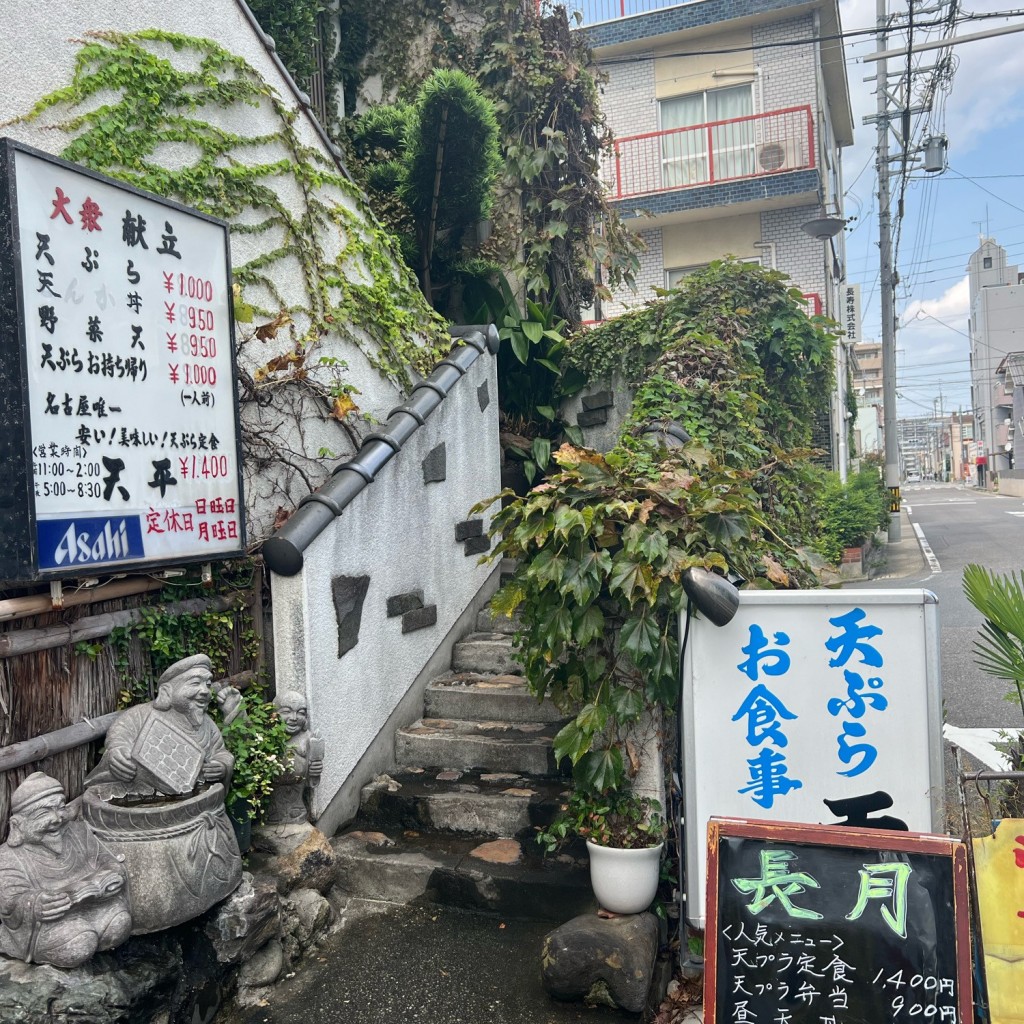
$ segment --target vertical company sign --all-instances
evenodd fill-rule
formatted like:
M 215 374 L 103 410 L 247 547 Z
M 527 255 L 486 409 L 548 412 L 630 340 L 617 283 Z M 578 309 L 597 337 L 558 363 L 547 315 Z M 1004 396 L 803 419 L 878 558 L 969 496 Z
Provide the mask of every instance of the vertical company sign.
M 862 341 L 861 320 L 860 284 L 848 284 L 843 286 L 843 328 L 846 340 L 851 343 Z
M 3 424 L 22 434 L 25 452 L 13 442 L 2 448 L 2 462 L 12 481 L 24 480 L 25 510 L 8 500 L 6 514 L 10 527 L 25 530 L 24 544 L 5 546 L 0 565 L 7 578 L 77 575 L 99 568 L 221 558 L 242 553 L 245 547 L 227 225 L 198 212 L 3 139 L 3 194 L 0 198 L 0 227 L 8 265 L 3 286 L 2 373 L 9 394 Z
M 712 815 L 829 825 L 842 822 L 824 803 L 884 793 L 887 798 L 871 801 L 881 807 L 891 800 L 892 814 L 920 833 L 944 828 L 937 606 L 934 596 L 923 590 L 825 590 L 817 591 L 741 591 L 738 613 L 726 627 L 717 627 L 701 617 L 692 618 L 684 657 L 682 710 L 685 766 L 685 820 L 687 824 L 687 918 L 703 927 L 706 848 L 702 838 Z

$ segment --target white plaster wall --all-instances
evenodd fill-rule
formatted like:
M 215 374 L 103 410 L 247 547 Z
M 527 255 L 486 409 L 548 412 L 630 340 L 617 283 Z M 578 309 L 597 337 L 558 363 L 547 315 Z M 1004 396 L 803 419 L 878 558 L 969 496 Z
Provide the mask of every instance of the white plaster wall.
M 272 576 L 277 686 L 308 693 L 312 728 L 326 740 L 325 773 L 315 795 L 315 815 L 322 814 L 460 615 L 490 576 L 494 566 L 478 565 L 478 556 L 466 554 L 454 534 L 456 523 L 466 520 L 471 505 L 500 491 L 496 367 L 490 354 L 480 356 L 436 411 L 370 484 L 306 551 L 303 572 L 292 578 Z M 356 646 L 338 659 L 338 625 L 331 595 L 331 580 L 338 575 L 370 577 Z M 425 605 L 437 605 L 436 625 L 403 635 L 401 617 L 386 617 L 386 598 L 418 589 L 423 591 Z M 441 441 L 446 443 L 447 479 L 424 485 L 421 460 Z M 487 380 L 490 404 L 481 412 L 478 399 L 478 387 Z M 484 515 L 486 531 L 492 509 Z
M 0 94 L 0 124 L 26 113 L 40 97 L 70 82 L 81 41 L 91 31 L 111 29 L 127 33 L 152 28 L 210 39 L 247 61 L 290 107 L 297 107 L 295 97 L 235 0 L 134 0 L 68 0 L 60 4 L 39 5 L 38 0 L 4 0 L 0 5 L 0 65 L 6 69 Z M 274 407 L 263 413 L 268 422 L 283 424 L 281 449 L 297 453 L 316 487 L 334 466 L 317 459 L 322 447 L 341 457 L 351 453 L 352 446 L 340 425 L 317 414 L 315 402 L 306 399 L 297 417 L 283 417 Z M 310 490 L 304 478 L 281 467 L 255 471 L 250 465 L 246 483 L 250 541 L 266 536 L 278 505 L 290 506 Z M 398 400 L 397 389 L 374 370 L 356 342 L 340 335 L 326 337 L 318 343 L 317 354 L 343 360 L 349 365 L 343 376 L 357 386 L 359 408 L 382 420 Z M 205 109 L 199 115 L 224 129 L 251 137 L 278 131 L 279 121 L 266 100 L 258 108 L 239 104 L 229 110 Z M 66 133 L 46 128 L 62 117 L 49 114 L 34 122 L 0 127 L 0 134 L 9 136 L 56 155 L 71 141 Z M 290 304 L 301 305 L 304 293 L 298 261 L 284 261 L 271 273 L 280 292 Z M 232 263 L 237 266 L 279 243 L 272 234 L 256 235 L 231 234 Z M 287 329 L 275 341 L 250 343 L 238 361 L 250 371 L 292 346 Z M 300 113 L 294 125 L 302 143 L 326 154 L 323 143 L 306 116 Z M 302 198 L 291 177 L 282 176 L 269 182 L 295 209 Z M 180 167 L 195 157 L 189 146 L 167 147 L 160 157 L 170 167 Z M 288 156 L 278 144 L 271 143 L 244 156 L 262 162 Z M 160 53 L 182 67 L 195 66 L 195 56 L 158 45 Z M 341 236 L 319 239 L 328 258 L 340 251 Z M 354 204 L 337 189 L 325 188 L 324 195 L 354 209 Z M 276 309 L 273 298 L 256 290 L 245 298 Z M 348 268 L 352 277 L 366 277 L 365 269 L 355 265 Z M 293 329 L 300 336 L 306 326 L 298 315 Z M 313 369 L 313 377 L 329 378 L 329 370 Z M 114 97 L 96 97 L 96 104 Z M 250 411 L 257 420 L 261 411 Z

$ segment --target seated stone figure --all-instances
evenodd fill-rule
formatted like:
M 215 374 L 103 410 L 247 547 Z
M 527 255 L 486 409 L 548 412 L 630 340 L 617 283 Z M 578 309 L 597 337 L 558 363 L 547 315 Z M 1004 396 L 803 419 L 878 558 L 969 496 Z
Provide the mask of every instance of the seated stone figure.
M 31 963 L 45 963 L 71 969 L 90 959 L 98 951 L 112 949 L 124 941 L 130 933 L 131 921 L 124 865 L 97 841 L 83 822 L 70 818 L 61 783 L 39 771 L 29 776 L 12 794 L 9 839 L 0 849 L 0 953 Z
M 241 857 L 224 804 L 234 762 L 214 721 L 206 713 L 211 698 L 212 664 L 204 654 L 177 661 L 159 677 L 157 700 L 128 709 L 109 729 L 102 761 L 87 778 L 82 813 L 98 839 L 125 858 L 132 909 L 132 935 L 165 929 L 195 917 L 232 892 L 241 879 Z M 221 698 L 227 712 L 242 699 L 239 693 Z
M 285 691 L 275 696 L 274 703 L 289 736 L 289 749 L 291 760 L 285 772 L 275 780 L 271 803 L 266 819 L 268 824 L 296 824 L 308 821 L 308 811 L 305 800 L 306 786 L 315 787 L 319 784 L 323 769 L 323 740 L 308 730 L 308 706 L 305 696 L 295 691 Z
M 223 782 L 226 788 L 229 783 L 234 760 L 225 747 L 220 731 L 206 713 L 211 699 L 212 668 L 209 658 L 201 654 L 177 662 L 165 671 L 158 681 L 158 694 L 155 701 L 129 708 L 113 724 L 107 734 L 104 754 L 99 765 L 86 779 L 86 787 L 104 783 L 109 784 L 108 794 L 117 796 L 186 795 L 192 792 L 198 782 Z M 231 690 L 236 704 L 240 699 L 238 692 Z

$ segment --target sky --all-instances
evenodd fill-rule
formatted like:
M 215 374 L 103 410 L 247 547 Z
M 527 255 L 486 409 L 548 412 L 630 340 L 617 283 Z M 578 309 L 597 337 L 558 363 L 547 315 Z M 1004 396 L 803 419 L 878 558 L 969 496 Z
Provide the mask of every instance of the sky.
M 1010 264 L 1024 261 L 1024 32 L 955 46 L 956 68 L 949 88 L 938 92 L 929 128 L 949 136 L 948 168 L 942 175 L 913 170 L 907 184 L 897 260 L 900 282 L 896 289 L 898 416 L 933 416 L 941 403 L 943 413 L 970 408 L 967 325 L 968 313 L 967 260 L 984 234 L 1006 247 Z M 880 339 L 877 177 L 874 164 L 875 124 L 864 125 L 863 117 L 876 112 L 875 83 L 862 80 L 874 74 L 874 65 L 860 60 L 877 49 L 872 35 L 846 40 L 845 49 L 854 120 L 854 145 L 844 150 L 845 215 L 852 220 L 846 232 L 846 280 L 861 285 L 864 340 Z M 971 13 L 1018 11 L 1016 17 L 961 24 L 958 36 L 1024 23 L 1024 9 L 996 0 L 978 0 L 960 6 Z M 877 0 L 840 0 L 843 32 L 875 27 Z M 889 13 L 906 14 L 908 0 L 889 0 Z M 916 56 L 922 68 L 934 64 L 935 50 Z M 905 37 L 890 37 L 890 49 L 905 43 Z M 890 72 L 905 67 L 905 62 L 889 60 Z M 916 80 L 922 85 L 931 77 L 926 72 Z M 937 5 L 915 0 L 915 8 Z M 899 186 L 895 174 L 891 182 L 895 196 Z M 935 20 L 934 15 L 919 14 L 919 20 Z

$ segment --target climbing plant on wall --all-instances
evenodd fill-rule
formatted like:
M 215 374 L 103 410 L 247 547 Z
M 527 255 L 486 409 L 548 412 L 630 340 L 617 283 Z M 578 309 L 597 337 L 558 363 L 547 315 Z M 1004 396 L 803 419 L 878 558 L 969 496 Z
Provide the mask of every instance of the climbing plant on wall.
M 248 477 L 274 481 L 285 507 L 294 500 L 291 481 L 305 493 L 316 487 L 323 472 L 317 453 L 300 443 L 311 417 L 335 418 L 349 436 L 339 438 L 338 449 L 355 446 L 356 384 L 348 375 L 348 350 L 401 390 L 410 387 L 414 372 L 429 370 L 451 345 L 443 320 L 426 304 L 393 239 L 367 207 L 361 190 L 302 129 L 301 118 L 247 61 L 212 41 L 151 29 L 129 34 L 107 31 L 88 33 L 77 55 L 70 82 L 40 99 L 20 120 L 39 120 L 68 133 L 63 157 L 230 221 L 233 248 L 243 439 Z
M 619 372 L 636 391 L 629 427 L 635 430 L 653 421 L 677 420 L 694 439 L 732 468 L 757 471 L 754 484 L 766 509 L 782 533 L 805 539 L 813 533 L 808 492 L 819 485 L 808 464 L 813 423 L 820 409 L 828 407 L 834 376 L 832 323 L 823 317 L 809 317 L 798 290 L 787 286 L 785 274 L 737 261 L 721 259 L 685 278 L 680 287 L 657 301 L 577 336 L 565 358 L 593 384 L 608 383 Z
M 63 157 L 231 221 L 234 236 L 258 236 L 259 254 L 235 266 L 233 275 L 254 314 L 273 317 L 285 311 L 276 328 L 287 327 L 293 342 L 290 351 L 267 362 L 250 382 L 258 388 L 308 379 L 317 341 L 330 332 L 354 343 L 383 375 L 401 386 L 410 383 L 408 368 L 427 369 L 446 347 L 443 323 L 424 304 L 410 276 L 403 272 L 391 236 L 377 225 L 358 188 L 321 151 L 302 141 L 294 112 L 246 61 L 211 41 L 154 30 L 135 33 L 93 32 L 80 48 L 71 83 L 41 98 L 23 120 L 58 114 L 57 126 L 72 135 Z M 271 133 L 246 135 L 223 127 L 233 113 L 238 124 L 246 106 L 262 108 L 276 128 Z M 287 300 L 274 273 L 286 264 L 299 269 L 303 286 L 300 300 Z M 97 106 L 93 100 L 109 93 L 115 98 Z M 297 202 L 282 198 L 288 192 L 299 195 Z

